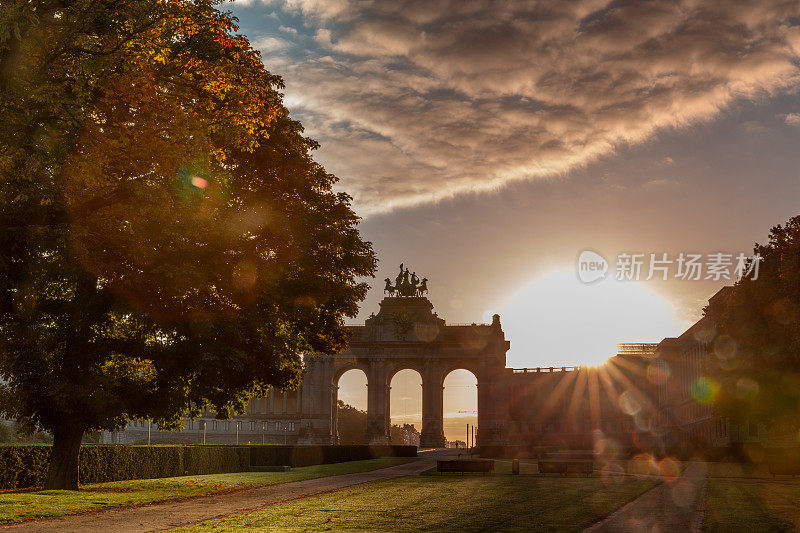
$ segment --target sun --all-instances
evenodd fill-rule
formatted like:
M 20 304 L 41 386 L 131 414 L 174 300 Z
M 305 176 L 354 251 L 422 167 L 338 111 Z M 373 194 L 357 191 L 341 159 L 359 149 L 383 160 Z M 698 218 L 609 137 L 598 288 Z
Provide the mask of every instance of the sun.
M 591 284 L 585 284 L 579 281 L 574 271 L 561 271 L 543 275 L 523 287 L 500 306 L 501 321 L 507 338 L 512 342 L 507 365 L 517 368 L 528 367 L 595 365 L 602 364 L 616 353 L 616 345 L 625 342 L 658 342 L 664 338 L 678 335 L 687 325 L 675 319 L 673 307 L 669 302 L 640 283 L 607 279 Z

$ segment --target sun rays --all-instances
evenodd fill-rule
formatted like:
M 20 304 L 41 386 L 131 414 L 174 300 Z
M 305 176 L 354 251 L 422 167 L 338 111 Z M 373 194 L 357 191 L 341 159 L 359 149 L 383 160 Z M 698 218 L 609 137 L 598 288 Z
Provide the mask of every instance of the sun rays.
M 516 410 L 520 420 L 535 420 L 532 425 L 527 426 L 528 437 L 544 442 L 550 439 L 592 440 L 585 445 L 596 445 L 601 439 L 603 448 L 611 443 L 616 447 L 638 446 L 642 442 L 652 443 L 659 441 L 655 429 L 657 387 L 662 384 L 660 373 L 651 371 L 652 367 L 659 367 L 660 359 L 654 357 L 623 355 L 610 358 L 604 365 L 582 366 L 575 369 L 533 372 L 527 372 L 528 381 L 511 396 L 511 410 Z

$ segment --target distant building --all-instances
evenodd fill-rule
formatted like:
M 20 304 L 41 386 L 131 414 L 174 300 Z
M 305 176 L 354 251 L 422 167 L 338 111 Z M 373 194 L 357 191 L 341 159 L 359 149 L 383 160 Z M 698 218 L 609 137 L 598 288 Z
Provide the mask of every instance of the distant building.
M 677 338 L 667 338 L 656 344 L 620 344 L 616 355 L 600 367 L 578 367 L 515 369 L 506 378 L 508 392 L 508 422 L 503 440 L 507 444 L 535 446 L 591 449 L 602 441 L 622 448 L 663 449 L 727 447 L 734 444 L 757 443 L 769 446 L 791 445 L 795 435 L 780 435 L 755 419 L 737 426 L 716 411 L 709 390 L 713 387 L 707 362 L 717 328 L 706 318 L 702 318 Z M 722 297 L 731 288 L 725 287 L 709 300 Z
M 781 434 L 755 418 L 738 425 L 719 414 L 708 396 L 708 358 L 713 356 L 710 351 L 716 332 L 716 326 L 704 316 L 677 338 L 666 338 L 658 345 L 657 354 L 658 360 L 668 372 L 668 377 L 656 386 L 655 395 L 658 408 L 657 425 L 673 444 L 680 442 L 690 442 L 701 446 L 724 447 L 734 444 L 757 443 L 769 446 L 795 445 L 795 432 L 790 435 Z M 709 303 L 723 297 L 732 287 L 725 287 L 710 298 Z
M 227 444 L 297 444 L 301 434 L 297 413 L 292 413 L 282 410 L 278 413 L 265 413 L 264 400 L 274 400 L 269 405 L 273 405 L 276 398 L 283 400 L 285 396 L 296 393 L 281 393 L 276 391 L 270 394 L 268 398 L 252 400 L 246 415 L 228 420 L 217 420 L 211 412 L 204 411 L 200 417 L 194 420 L 185 419 L 183 431 L 159 431 L 156 425 L 148 421 L 131 421 L 123 430 L 114 432 L 102 431 L 100 443 L 142 444 L 151 443 Z M 275 414 L 281 415 L 279 419 Z

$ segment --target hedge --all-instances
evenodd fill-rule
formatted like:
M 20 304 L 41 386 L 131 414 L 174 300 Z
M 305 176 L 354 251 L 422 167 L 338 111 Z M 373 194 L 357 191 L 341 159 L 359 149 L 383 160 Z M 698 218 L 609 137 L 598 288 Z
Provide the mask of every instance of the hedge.
M 250 471 L 250 466 L 306 466 L 367 459 L 386 456 L 415 457 L 418 449 L 413 446 L 328 446 L 278 445 L 244 446 L 222 445 L 193 446 L 179 445 L 156 446 L 104 445 L 83 445 L 80 450 L 79 465 L 79 479 L 81 484 L 134 479 L 140 479 Z M 41 445 L 0 445 L 0 490 L 16 489 L 40 486 L 44 483 L 51 446 Z
M 43 485 L 50 450 L 50 446 L 36 445 L 29 445 L 11 446 L 5 445 L 0 447 L 0 489 L 10 489 L 30 487 Z
M 272 446 L 254 446 L 250 448 L 250 465 L 255 466 L 285 466 L 298 467 L 370 459 L 378 457 L 416 457 L 418 449 L 414 446 L 380 445 L 330 445 L 326 446 L 304 445 L 274 445 Z

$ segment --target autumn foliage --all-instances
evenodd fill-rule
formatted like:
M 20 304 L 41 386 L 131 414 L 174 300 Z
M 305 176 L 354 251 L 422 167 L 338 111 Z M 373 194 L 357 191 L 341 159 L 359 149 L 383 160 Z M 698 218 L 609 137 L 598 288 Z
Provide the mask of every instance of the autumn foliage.
M 163 428 L 173 429 L 204 405 L 224 416 L 243 409 L 249 397 L 298 382 L 302 367 L 301 354 L 332 353 L 342 349 L 347 339 L 342 316 L 354 314 L 368 287 L 359 278 L 373 274 L 375 260 L 370 244 L 361 239 L 348 195 L 332 190 L 336 180 L 309 155 L 316 146 L 282 105 L 282 80 L 265 69 L 260 56 L 236 30 L 235 20 L 212 0 L 37 0 L 0 3 L 0 332 L 0 413 L 54 433 L 55 440 L 47 487 L 76 487 L 78 447 L 84 431 L 119 428 L 131 419 L 152 418 Z

